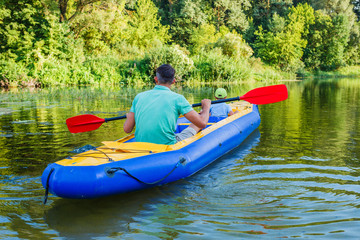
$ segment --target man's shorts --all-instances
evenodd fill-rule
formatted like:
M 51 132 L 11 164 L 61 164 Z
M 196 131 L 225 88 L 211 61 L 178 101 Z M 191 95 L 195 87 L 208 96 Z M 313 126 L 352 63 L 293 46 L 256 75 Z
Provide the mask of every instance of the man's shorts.
M 182 132 L 175 134 L 175 135 L 177 142 L 181 141 L 185 139 L 193 136 L 197 133 L 196 130 L 190 127 L 185 128 Z

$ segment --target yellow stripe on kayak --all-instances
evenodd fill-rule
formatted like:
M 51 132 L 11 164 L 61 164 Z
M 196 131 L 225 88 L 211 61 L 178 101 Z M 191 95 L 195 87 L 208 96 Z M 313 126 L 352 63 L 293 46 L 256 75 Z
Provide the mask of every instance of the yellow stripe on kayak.
M 168 145 L 150 143 L 142 142 L 135 142 L 125 143 L 114 141 L 103 141 L 105 142 L 101 142 L 108 148 L 113 149 L 120 152 L 150 152 L 154 153 L 167 151 L 167 149 Z

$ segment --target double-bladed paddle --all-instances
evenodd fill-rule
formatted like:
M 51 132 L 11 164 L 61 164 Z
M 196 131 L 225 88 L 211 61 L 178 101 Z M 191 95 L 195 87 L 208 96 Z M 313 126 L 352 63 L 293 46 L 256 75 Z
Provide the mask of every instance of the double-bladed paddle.
M 279 85 L 275 85 L 257 88 L 251 90 L 244 95 L 239 97 L 229 98 L 216 100 L 211 102 L 211 104 L 241 100 L 244 100 L 250 103 L 260 105 L 274 103 L 288 99 L 288 94 L 286 86 L 287 85 L 281 84 Z M 76 116 L 67 119 L 66 123 L 70 132 L 75 133 L 91 131 L 98 129 L 103 123 L 115 120 L 124 119 L 126 118 L 126 115 L 116 117 L 108 118 L 100 118 L 94 115 L 88 114 Z M 196 107 L 201 106 L 201 103 L 192 104 L 192 107 Z

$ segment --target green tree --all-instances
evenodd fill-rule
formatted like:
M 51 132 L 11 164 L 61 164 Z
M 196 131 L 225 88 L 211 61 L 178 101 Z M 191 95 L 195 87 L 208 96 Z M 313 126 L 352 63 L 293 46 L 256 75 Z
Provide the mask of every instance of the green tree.
M 196 29 L 205 24 L 210 24 L 208 15 L 210 10 L 206 9 L 206 2 L 203 2 L 203 0 L 176 0 L 172 1 L 166 1 L 166 3 L 162 2 L 162 8 L 159 12 L 162 18 L 166 20 L 162 23 L 169 26 L 169 32 L 172 37 L 172 40 L 178 44 L 185 47 L 189 45 L 191 36 Z
M 360 21 L 359 21 L 355 23 L 350 34 L 350 39 L 348 43 L 348 46 L 345 52 L 345 60 L 347 64 L 353 65 L 360 64 Z
M 304 52 L 304 61 L 307 68 L 317 70 L 333 70 L 345 64 L 345 60 L 344 55 L 347 45 L 350 33 L 350 27 L 347 20 L 347 17 L 342 15 L 338 15 L 332 18 L 322 11 L 319 10 L 315 12 L 315 23 L 310 28 L 308 38 L 308 44 Z
M 273 66 L 275 66 L 288 71 L 295 71 L 302 67 L 301 58 L 303 54 L 303 50 L 307 44 L 306 37 L 310 25 L 314 20 L 314 15 L 313 10 L 308 4 L 301 4 L 296 7 L 292 7 L 286 19 L 284 19 L 276 14 L 275 13 L 269 25 L 269 31 L 263 30 L 262 25 L 255 33 L 257 39 L 255 43 L 255 49 L 256 55 L 260 57 L 266 62 Z
M 44 7 L 43 2 L 36 0 L 21 0 L 17 1 L 11 0 L 0 2 L 0 79 L 12 85 L 26 85 L 30 83 L 37 85 L 38 78 L 50 62 L 58 66 L 66 62 L 69 66 L 73 66 L 84 61 L 83 49 L 81 40 L 75 40 L 67 24 L 63 23 L 59 23 L 58 18 L 54 15 L 52 15 L 49 8 Z
M 356 50 L 360 44 L 360 40 L 358 36 L 359 34 L 359 27 L 356 23 L 358 19 L 358 15 L 356 14 L 359 9 L 359 0 L 330 0 L 332 1 L 324 0 L 309 0 L 312 7 L 316 10 L 321 10 L 328 14 L 336 23 L 340 19 L 346 18 L 346 22 L 350 29 L 350 34 L 346 36 L 348 36 L 347 42 L 345 44 L 346 46 L 343 54 L 341 54 L 348 63 L 359 62 L 358 54 L 354 54 L 354 50 Z M 340 26 L 343 28 L 344 26 Z
M 333 23 L 331 17 L 322 11 L 315 11 L 315 20 L 314 24 L 310 27 L 309 31 L 308 40 L 308 44 L 304 51 L 303 59 L 306 67 L 311 70 L 315 70 L 320 69 L 325 61 L 325 57 L 324 55 L 326 51 L 328 43 L 327 43 L 331 37 L 331 32 L 333 27 Z
M 213 10 L 212 18 L 218 29 L 219 30 L 221 26 L 225 26 L 232 30 L 236 30 L 239 32 L 243 32 L 249 27 L 249 23 L 245 11 L 249 10 L 251 6 L 249 0 L 210 0 L 209 3 Z
M 255 32 L 261 25 L 263 30 L 268 31 L 270 27 L 270 24 L 273 20 L 274 15 L 276 15 L 285 18 L 288 13 L 289 9 L 292 5 L 293 0 L 250 0 L 251 8 L 246 11 L 249 22 L 249 27 L 244 34 L 244 38 L 253 48 L 256 37 Z
M 200 49 L 209 44 L 214 43 L 221 37 L 228 33 L 229 31 L 226 27 L 222 27 L 221 26 L 220 31 L 216 31 L 216 29 L 214 25 L 209 24 L 206 24 L 202 25 L 198 28 L 194 29 L 193 33 L 191 35 L 189 40 L 190 44 L 189 48 L 190 48 L 192 53 L 195 54 L 199 53 Z
M 74 46 L 74 42 L 68 30 L 67 25 L 58 23 L 53 15 L 49 14 L 43 4 L 40 0 L 9 0 L 0 2 L 0 54 L 5 58 L 11 58 L 17 61 L 24 61 L 28 63 L 39 61 L 39 58 L 49 55 L 51 55 L 61 59 L 71 57 L 69 53 L 71 47 Z
M 54 2 L 58 2 L 58 6 L 60 15 L 59 18 L 60 22 L 72 21 L 76 19 L 79 14 L 83 13 L 91 4 L 102 2 L 101 0 L 52 0 L 50 1 Z M 103 0 L 104 2 L 107 0 Z
M 0 1 L 0 8 L 1 10 L 0 15 L 1 19 L 0 24 L 0 53 L 6 53 L 7 57 L 14 58 L 23 58 L 30 52 L 31 52 L 35 45 L 37 46 L 45 44 L 44 39 L 49 39 L 49 29 L 50 25 L 42 8 L 41 1 L 23 0 L 18 1 L 12 0 L 9 1 Z
M 333 28 L 331 34 L 332 38 L 330 38 L 328 50 L 325 53 L 326 58 L 322 65 L 322 69 L 327 70 L 333 70 L 345 65 L 345 56 L 346 48 L 348 45 L 350 34 L 351 29 L 348 21 L 348 17 L 340 14 L 333 18 Z
M 302 35 L 303 39 L 306 39 L 307 34 L 309 33 L 309 29 L 310 25 L 314 24 L 315 17 L 314 14 L 314 10 L 309 4 L 305 3 L 306 4 L 300 4 L 295 7 L 290 7 L 290 12 L 288 16 L 288 20 L 289 24 L 293 24 L 297 22 L 299 22 L 303 23 Z
M 209 1 L 203 0 L 180 0 L 168 1 L 158 0 L 160 1 L 155 1 L 161 8 L 159 12 L 163 19 L 163 24 L 170 26 L 170 33 L 174 42 L 181 44 L 183 46 L 187 46 L 191 44 L 191 34 L 197 34 L 200 27 L 205 24 L 213 25 L 216 27 L 216 31 L 219 32 L 221 28 L 225 27 L 231 30 L 229 31 L 235 30 L 238 32 L 244 32 L 249 26 L 249 24 L 246 12 L 251 6 L 249 0 L 213 0 Z
M 128 25 L 129 18 L 125 11 L 125 0 L 118 0 L 114 1 L 99 1 L 95 3 L 84 6 L 84 11 L 78 13 L 76 18 L 75 18 L 69 23 L 74 34 L 75 38 L 80 38 L 84 39 L 85 46 L 88 52 L 97 53 L 105 52 L 118 43 L 125 40 L 124 32 Z
M 293 1 L 291 0 L 252 0 L 251 3 L 250 15 L 253 19 L 254 24 L 256 28 L 261 25 L 262 27 L 263 25 L 264 30 L 268 30 L 269 24 L 274 14 L 276 14 L 282 17 L 286 17 L 288 10 L 292 5 L 293 7 Z
M 163 43 L 167 42 L 170 38 L 168 34 L 168 27 L 162 25 L 158 17 L 158 9 L 151 0 L 137 0 L 134 11 L 129 13 L 130 19 L 127 27 L 125 31 L 125 39 L 132 45 L 137 46 L 141 48 L 146 48 L 151 47 L 153 42 L 157 40 Z

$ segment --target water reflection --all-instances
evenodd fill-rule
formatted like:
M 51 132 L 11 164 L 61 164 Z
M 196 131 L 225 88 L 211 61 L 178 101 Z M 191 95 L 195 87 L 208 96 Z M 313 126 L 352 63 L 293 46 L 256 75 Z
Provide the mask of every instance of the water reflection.
M 111 197 L 105 199 L 89 200 L 74 200 L 60 199 L 53 202 L 50 209 L 45 212 L 44 220 L 50 227 L 58 232 L 60 236 L 72 239 L 90 239 L 91 237 L 108 236 L 116 236 L 122 233 L 129 232 L 129 223 L 134 221 L 134 217 L 138 215 L 144 208 L 144 206 L 153 202 L 154 198 L 159 198 L 159 194 L 161 193 L 157 187 L 149 190 L 141 191 L 141 193 L 132 193 L 119 196 Z

